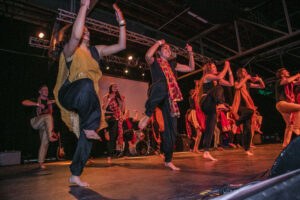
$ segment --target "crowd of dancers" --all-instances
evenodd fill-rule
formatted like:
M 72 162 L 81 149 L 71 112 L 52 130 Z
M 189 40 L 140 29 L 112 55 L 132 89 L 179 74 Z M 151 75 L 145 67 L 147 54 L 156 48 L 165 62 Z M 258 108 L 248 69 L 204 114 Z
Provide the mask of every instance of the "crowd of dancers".
M 126 49 L 126 22 L 121 11 L 115 3 L 114 7 L 120 31 L 118 43 L 111 45 L 89 45 L 90 34 L 85 25 L 86 14 L 90 4 L 90 0 L 81 0 L 81 5 L 77 16 L 72 28 L 72 32 L 65 44 L 60 56 L 58 73 L 54 93 L 56 102 L 61 112 L 62 119 L 69 129 L 77 135 L 78 139 L 77 147 L 70 166 L 71 174 L 68 182 L 86 187 L 88 183 L 82 181 L 80 177 L 89 158 L 92 146 L 92 140 L 101 140 L 101 132 L 107 141 L 107 154 L 109 164 L 116 145 L 124 143 L 124 155 L 128 155 L 130 146 L 136 138 L 133 129 L 143 130 L 152 120 L 155 141 L 159 144 L 157 148 L 162 152 L 166 167 L 176 171 L 181 170 L 172 161 L 177 129 L 177 118 L 181 115 L 176 102 L 184 100 L 175 76 L 175 71 L 190 72 L 195 69 L 193 50 L 190 45 L 185 45 L 190 62 L 186 65 L 177 62 L 173 59 L 171 47 L 162 39 L 154 43 L 145 54 L 145 58 L 151 70 L 152 84 L 149 89 L 148 96 L 145 106 L 145 115 L 138 121 L 136 112 L 134 118 L 130 118 L 130 113 L 125 108 L 125 97 L 120 94 L 115 83 L 111 84 L 107 95 L 100 99 L 98 83 L 102 75 L 100 68 L 102 58 Z M 203 66 L 203 75 L 201 79 L 195 81 L 195 88 L 190 93 L 190 102 L 191 106 L 186 115 L 187 134 L 194 140 L 193 151 L 198 153 L 199 145 L 202 135 L 204 150 L 203 157 L 209 160 L 216 161 L 209 151 L 214 134 L 216 148 L 219 144 L 220 133 L 228 133 L 233 139 L 237 132 L 241 137 L 241 143 L 247 155 L 254 155 L 250 150 L 253 133 L 259 129 L 261 124 L 261 117 L 249 93 L 250 88 L 265 88 L 263 80 L 259 76 L 252 77 L 248 74 L 245 68 L 241 68 L 236 71 L 237 80 L 235 82 L 229 61 L 225 61 L 222 71 L 218 72 L 215 63 L 208 63 Z M 299 117 L 300 105 L 296 103 L 293 86 L 299 84 L 300 75 L 290 76 L 287 70 L 283 68 L 277 71 L 276 96 L 276 107 L 283 117 L 286 123 L 284 146 L 288 145 L 293 131 L 299 128 Z M 48 100 L 48 92 L 43 94 L 43 86 L 40 91 L 41 97 L 38 101 L 23 101 L 24 105 L 37 107 L 37 118 L 44 114 L 48 116 L 43 119 L 35 119 L 31 121 L 33 128 L 39 129 L 42 143 L 39 158 L 41 168 L 48 147 L 48 143 L 57 139 L 50 121 L 52 102 Z M 223 87 L 234 87 L 235 95 L 232 105 L 225 104 Z M 46 120 L 47 122 L 36 125 L 38 120 Z M 191 133 L 193 127 L 195 134 Z

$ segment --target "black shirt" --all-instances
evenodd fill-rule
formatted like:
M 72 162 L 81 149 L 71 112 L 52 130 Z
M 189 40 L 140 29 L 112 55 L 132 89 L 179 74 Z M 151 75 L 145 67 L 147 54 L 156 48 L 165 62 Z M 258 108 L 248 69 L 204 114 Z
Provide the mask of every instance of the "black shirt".
M 203 83 L 203 94 L 207 94 L 212 88 L 216 86 L 214 82 L 216 81 L 209 81 L 211 82 Z M 218 81 L 217 84 L 219 84 Z
M 159 63 L 158 63 L 156 58 L 155 58 L 153 63 L 150 68 L 152 79 L 152 83 L 153 83 L 159 80 L 165 79 L 165 76 L 161 68 Z M 176 77 L 176 73 L 175 69 L 177 64 L 178 63 L 175 60 L 169 61 L 169 64 L 173 72 L 175 77 Z
M 31 111 L 30 114 L 30 118 L 36 117 L 37 115 L 37 106 L 30 106 Z M 46 107 L 40 111 L 42 112 L 48 109 L 48 107 L 47 100 L 41 100 L 41 104 L 42 104 Z M 29 99 L 33 102 L 39 103 L 38 102 L 38 100 L 34 98 L 31 98 L 33 99 Z
M 280 85 L 281 80 L 277 80 L 275 84 L 275 98 L 276 102 L 283 101 L 287 101 L 286 96 L 284 90 L 284 85 Z

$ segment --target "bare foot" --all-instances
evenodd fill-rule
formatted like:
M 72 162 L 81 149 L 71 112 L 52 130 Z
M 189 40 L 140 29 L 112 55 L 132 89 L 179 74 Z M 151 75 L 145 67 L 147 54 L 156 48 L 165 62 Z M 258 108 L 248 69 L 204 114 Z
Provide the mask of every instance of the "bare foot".
M 237 148 L 241 148 L 243 147 L 239 144 L 237 144 Z
M 160 153 L 159 155 L 164 161 L 165 157 L 164 155 Z
M 256 146 L 252 144 L 251 143 L 250 148 L 256 148 Z
M 165 166 L 170 168 L 175 171 L 180 171 L 180 168 L 176 167 L 172 162 L 165 162 Z
M 111 157 L 107 157 L 107 163 L 109 164 L 113 163 L 111 161 Z
M 93 130 L 85 130 L 84 128 L 84 132 L 86 136 L 88 139 L 92 139 L 99 140 L 100 138 L 98 134 Z
M 253 156 L 254 154 L 249 151 L 245 151 L 245 153 L 249 156 Z
M 42 163 L 39 164 L 40 169 L 45 169 L 47 167 Z
M 193 153 L 198 153 L 199 155 L 200 151 L 198 150 L 193 150 Z
M 233 148 L 236 148 L 236 144 L 235 146 L 233 143 L 229 143 L 227 144 Z
M 69 179 L 69 183 L 71 184 L 75 184 L 81 187 L 87 187 L 90 185 L 88 183 L 84 182 L 82 182 L 79 176 L 77 176 L 71 175 Z
M 90 163 L 94 163 L 96 162 L 92 159 L 94 158 L 89 158 L 87 162 Z
M 222 147 L 217 147 L 217 150 L 220 151 L 224 151 L 224 148 Z
M 214 158 L 210 153 L 211 152 L 205 151 L 203 155 L 203 158 L 213 161 L 217 161 L 218 160 Z
M 143 130 L 147 125 L 150 119 L 150 117 L 146 116 L 145 116 L 140 120 L 138 125 L 139 129 Z

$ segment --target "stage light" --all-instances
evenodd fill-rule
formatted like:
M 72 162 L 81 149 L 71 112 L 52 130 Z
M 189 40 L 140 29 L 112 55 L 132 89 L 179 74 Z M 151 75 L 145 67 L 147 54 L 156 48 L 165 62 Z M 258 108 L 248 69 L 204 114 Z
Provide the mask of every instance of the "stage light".
M 139 68 L 142 69 L 142 65 L 139 65 Z
M 133 56 L 128 56 L 128 60 L 130 60 L 130 62 L 133 58 Z
M 109 70 L 111 68 L 108 66 L 107 65 L 106 70 Z
M 125 73 L 128 74 L 129 72 L 129 70 L 127 69 L 125 69 Z
M 143 78 L 145 75 L 145 73 L 142 73 Z
M 38 36 L 39 36 L 40 39 L 44 38 L 45 34 L 42 32 L 40 32 Z

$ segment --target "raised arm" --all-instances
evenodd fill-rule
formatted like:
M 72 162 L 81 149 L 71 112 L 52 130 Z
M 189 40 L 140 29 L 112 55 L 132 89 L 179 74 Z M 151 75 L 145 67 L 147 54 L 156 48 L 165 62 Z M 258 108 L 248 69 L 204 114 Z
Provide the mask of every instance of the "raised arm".
M 251 88 L 264 89 L 265 87 L 264 81 L 260 77 L 256 76 L 257 77 L 253 77 L 250 79 L 253 83 L 250 83 L 250 86 Z M 257 82 L 259 83 L 254 83 L 256 82 Z
M 224 76 L 225 76 L 230 65 L 229 61 L 225 61 L 225 64 L 223 70 L 219 73 L 217 74 L 219 75 L 210 74 L 206 74 L 205 77 L 205 81 L 218 81 L 224 78 Z
M 30 100 L 25 99 L 27 100 L 23 100 L 22 103 L 22 105 L 27 106 L 38 106 L 40 105 L 36 102 L 34 102 Z
M 234 79 L 232 71 L 230 67 L 230 66 L 229 64 L 228 71 L 227 70 L 229 77 L 229 81 L 225 80 L 226 79 L 221 79 L 220 82 L 221 85 L 225 86 L 230 87 L 234 86 Z
M 194 56 L 193 55 L 192 46 L 191 46 L 187 44 L 186 47 L 187 50 L 189 54 L 189 66 L 178 63 L 177 64 L 175 69 L 176 71 L 185 72 L 190 72 L 195 70 Z
M 153 57 L 155 52 L 156 52 L 159 46 L 165 44 L 165 40 L 163 38 L 162 40 L 158 40 L 158 41 L 154 43 L 154 45 L 149 48 L 145 55 L 145 59 L 148 64 L 148 65 L 152 65 L 154 61 L 154 57 Z
M 99 53 L 100 57 L 111 55 L 123 50 L 126 49 L 126 23 L 124 19 L 123 15 L 117 4 L 113 4 L 113 8 L 115 9 L 116 17 L 120 27 L 120 31 L 118 43 L 117 44 L 109 45 L 97 45 L 95 46 Z
M 297 74 L 288 78 L 284 79 L 281 80 L 280 85 L 285 85 L 295 81 L 300 78 L 300 73 Z
M 86 13 L 90 3 L 90 0 L 81 0 L 81 6 L 80 8 L 77 16 L 72 29 L 71 37 L 69 41 L 64 47 L 63 52 L 66 59 L 66 61 L 71 61 L 73 53 L 74 53 L 81 39 L 85 22 Z

